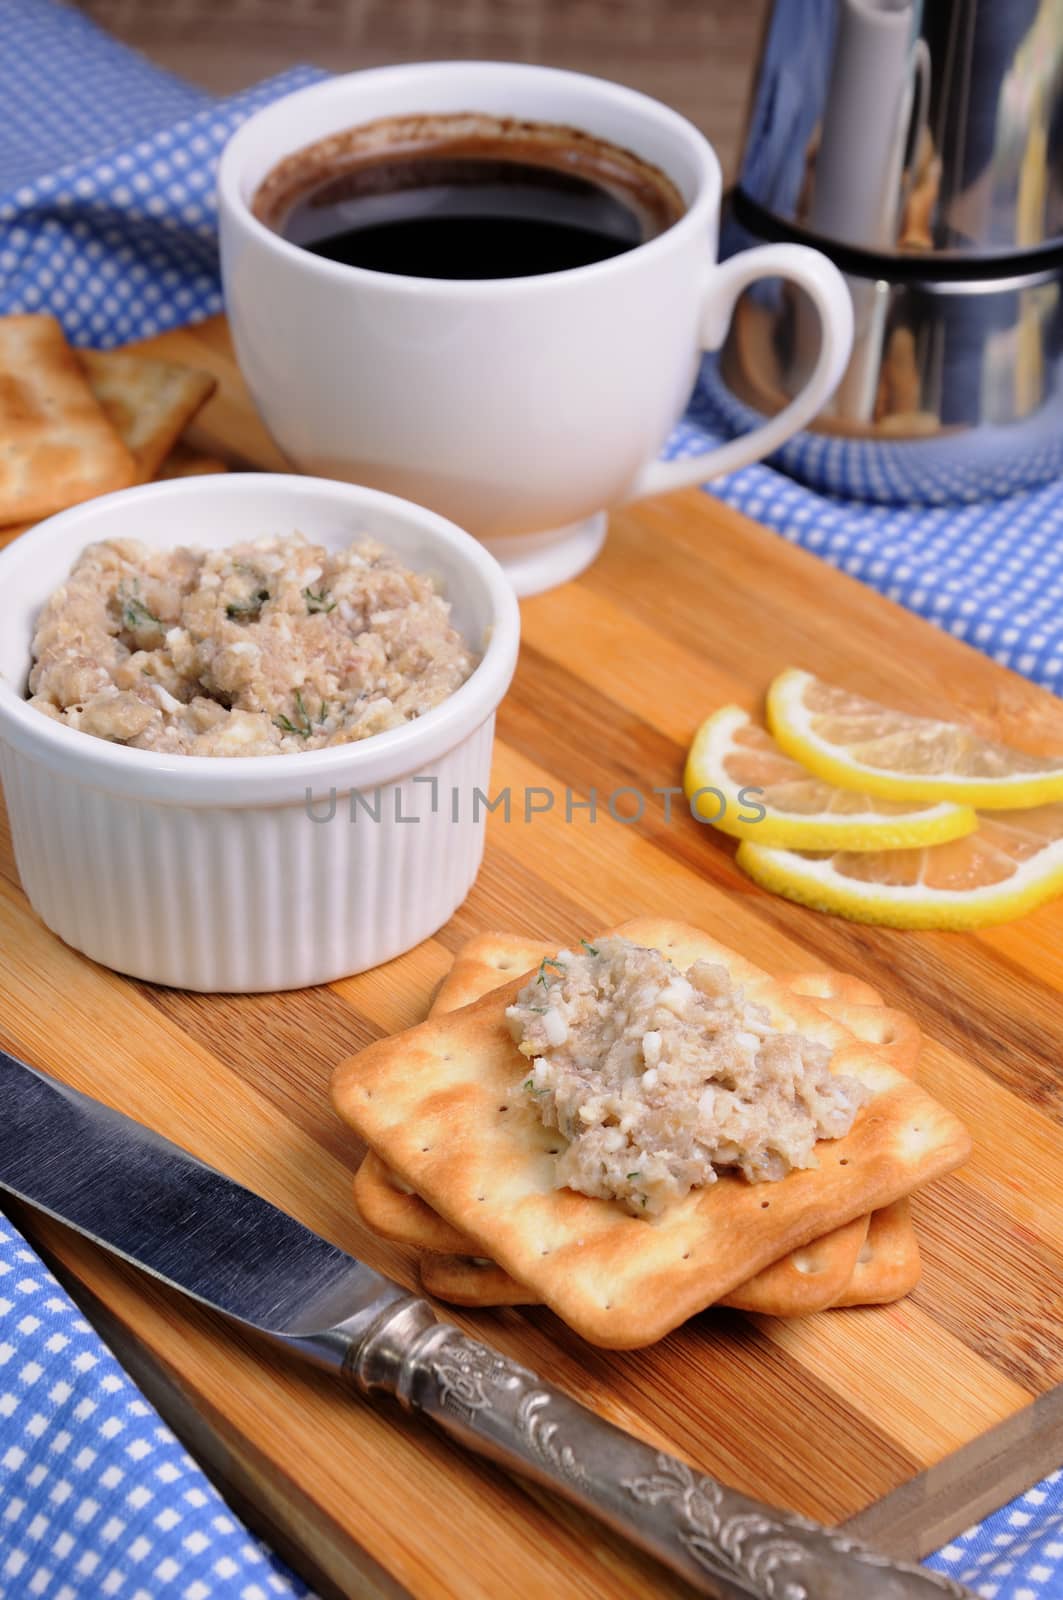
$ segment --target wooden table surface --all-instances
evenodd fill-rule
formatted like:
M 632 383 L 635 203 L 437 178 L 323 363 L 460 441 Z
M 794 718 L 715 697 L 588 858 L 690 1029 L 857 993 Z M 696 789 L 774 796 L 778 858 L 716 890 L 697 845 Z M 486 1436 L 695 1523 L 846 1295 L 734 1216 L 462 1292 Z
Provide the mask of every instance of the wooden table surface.
M 0 1040 L 9 1048 L 163 1131 L 354 1253 L 412 1286 L 412 1256 L 371 1236 L 353 1214 L 350 1183 L 361 1152 L 328 1104 L 330 1070 L 360 1045 L 419 1020 L 453 953 L 468 936 L 491 928 L 568 941 L 639 913 L 664 913 L 694 922 L 772 970 L 836 967 L 856 972 L 917 1017 L 928 1037 L 919 1071 L 928 1089 L 969 1123 L 976 1146 L 967 1166 L 915 1198 L 925 1277 L 905 1302 L 787 1322 L 710 1311 L 647 1351 L 620 1353 L 591 1349 L 542 1309 L 458 1314 L 459 1321 L 618 1421 L 751 1492 L 830 1521 L 847 1521 L 893 1553 L 924 1553 L 1063 1459 L 1063 1153 L 1059 1056 L 1063 915 L 1056 903 L 1015 924 L 968 935 L 874 930 L 793 906 L 756 888 L 735 869 L 733 842 L 659 800 L 632 824 L 561 807 L 528 823 L 492 814 L 483 871 L 466 904 L 434 938 L 390 965 L 324 988 L 264 997 L 199 996 L 133 983 L 95 966 L 56 941 L 26 906 L 6 838 L 0 849 Z M 500 713 L 492 785 L 605 794 L 623 784 L 649 791 L 679 782 L 686 742 L 705 713 L 726 700 L 755 708 L 775 671 L 794 663 L 915 710 L 937 707 L 944 688 L 962 715 L 1033 750 L 1063 749 L 1063 703 L 696 491 L 618 512 L 603 557 L 576 582 L 522 604 L 524 635 L 518 674 Z M 495 1600 L 504 1585 L 521 1597 L 684 1595 L 684 1587 L 583 1519 L 389 1409 L 356 1402 L 54 1227 L 32 1224 L 32 1237 L 50 1249 L 138 1376 L 239 1505 L 328 1594 L 414 1595 L 429 1600 Z M 155 349 L 213 368 L 222 386 L 196 429 L 201 443 L 266 467 L 277 461 L 241 386 L 222 322 L 154 340 Z

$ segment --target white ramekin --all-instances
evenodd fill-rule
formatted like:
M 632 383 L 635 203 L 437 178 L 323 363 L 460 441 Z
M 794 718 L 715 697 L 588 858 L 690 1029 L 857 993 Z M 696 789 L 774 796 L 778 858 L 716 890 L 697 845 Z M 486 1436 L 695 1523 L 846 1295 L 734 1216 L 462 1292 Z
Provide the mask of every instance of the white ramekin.
M 414 946 L 444 923 L 469 892 L 481 860 L 486 811 L 474 791 L 488 792 L 495 711 L 512 678 L 520 638 L 517 602 L 497 563 L 479 543 L 442 517 L 409 502 L 360 486 L 294 475 L 232 474 L 161 482 L 102 497 L 50 518 L 0 553 L 0 769 L 21 881 L 36 912 L 67 943 L 107 966 L 141 979 L 202 991 L 265 991 L 322 983 L 379 964 Z M 135 538 L 155 546 L 214 546 L 296 530 L 328 546 L 342 547 L 361 534 L 381 539 L 415 569 L 440 576 L 457 626 L 483 660 L 457 693 L 413 723 L 357 743 L 310 752 L 257 758 L 166 756 L 130 749 L 69 729 L 31 709 L 24 700 L 35 616 L 86 545 L 102 538 Z

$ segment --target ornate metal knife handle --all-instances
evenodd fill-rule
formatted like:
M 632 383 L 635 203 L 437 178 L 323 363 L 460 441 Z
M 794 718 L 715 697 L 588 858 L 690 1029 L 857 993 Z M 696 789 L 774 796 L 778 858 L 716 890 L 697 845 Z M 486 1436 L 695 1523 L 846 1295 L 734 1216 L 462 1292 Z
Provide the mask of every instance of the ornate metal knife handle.
M 409 1297 L 393 1302 L 352 1346 L 344 1371 L 366 1392 L 388 1392 L 407 1408 L 427 1416 L 468 1447 L 565 1496 L 671 1567 L 703 1592 L 720 1600 L 926 1600 L 944 1595 L 970 1599 L 968 1589 L 918 1566 L 892 1562 L 845 1535 L 797 1515 L 776 1510 L 726 1487 L 605 1421 L 529 1371 L 446 1323 L 439 1323 L 427 1302 Z

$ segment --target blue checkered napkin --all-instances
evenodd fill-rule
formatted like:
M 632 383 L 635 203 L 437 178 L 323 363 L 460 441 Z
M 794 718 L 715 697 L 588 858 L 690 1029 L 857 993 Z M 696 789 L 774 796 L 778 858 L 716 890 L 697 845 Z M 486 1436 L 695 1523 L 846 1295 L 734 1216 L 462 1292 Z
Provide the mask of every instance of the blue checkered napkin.
M 1063 1593 L 1063 1471 L 1057 1471 L 1035 1488 L 953 1540 L 925 1564 L 963 1582 L 985 1600 L 1059 1600 Z
M 211 106 L 210 95 L 163 72 L 130 51 L 123 50 L 79 13 L 52 0 L 0 0 L 0 194 L 5 195 L 43 174 L 52 174 L 82 159 L 88 148 L 95 152 L 136 140 Z
M 21 1236 L 0 1212 L 0 1600 L 266 1600 L 305 1600 L 310 1591 L 244 1529 Z
M 215 169 L 219 153 L 235 128 L 259 107 L 323 75 L 316 68 L 297 68 L 220 103 L 173 80 L 51 0 L 0 0 L 0 313 L 49 311 L 59 318 L 71 344 L 107 348 L 204 318 L 222 310 L 216 235 Z M 33 127 L 42 128 L 42 150 L 29 149 Z M 7 138 L 13 120 L 20 131 L 12 143 Z M 157 105 L 152 101 L 151 82 L 158 78 Z
M 768 465 L 756 464 L 709 485 L 726 502 L 997 660 L 1058 693 L 1063 692 L 1063 481 L 976 503 L 910 506 L 866 503 L 810 486 Z M 721 384 L 714 360 L 706 362 L 688 413 L 671 438 L 665 454 L 672 458 L 698 456 L 745 424 Z M 790 465 L 837 483 L 852 463 L 844 448 L 848 441 L 803 434 L 794 444 Z

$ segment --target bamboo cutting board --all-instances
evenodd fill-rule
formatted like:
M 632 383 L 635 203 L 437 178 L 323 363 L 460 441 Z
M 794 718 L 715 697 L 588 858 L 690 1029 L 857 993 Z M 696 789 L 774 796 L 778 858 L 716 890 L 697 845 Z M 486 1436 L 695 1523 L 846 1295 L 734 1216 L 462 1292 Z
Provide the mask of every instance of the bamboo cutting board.
M 934 708 L 943 686 L 964 716 L 1033 750 L 1063 749 L 1063 704 L 701 494 L 693 491 L 618 513 L 603 558 L 576 583 L 524 603 L 522 662 L 500 716 L 492 789 L 547 786 L 560 796 L 553 812 L 527 822 L 491 815 L 484 868 L 469 901 L 433 939 L 386 967 L 321 989 L 263 997 L 197 996 L 126 981 L 75 955 L 42 927 L 21 896 L 6 834 L 0 852 L 0 1037 L 4 1045 L 164 1132 L 368 1262 L 413 1286 L 412 1257 L 370 1236 L 354 1218 L 349 1190 L 360 1151 L 327 1102 L 331 1067 L 370 1040 L 418 1021 L 458 945 L 490 928 L 570 941 L 637 913 L 662 912 L 697 923 L 771 969 L 835 966 L 856 972 L 918 1018 L 928 1037 L 919 1074 L 933 1093 L 965 1118 L 976 1140 L 972 1161 L 914 1202 L 926 1270 L 917 1291 L 901 1304 L 784 1322 L 710 1311 L 646 1352 L 606 1352 L 587 1347 L 543 1309 L 457 1314 L 455 1320 L 553 1379 L 609 1417 L 752 1493 L 831 1522 L 846 1521 L 894 1554 L 923 1554 L 1063 1460 L 1063 1147 L 1059 1127 L 1063 915 L 1056 904 L 1012 925 L 974 935 L 873 930 L 815 914 L 761 893 L 735 870 L 733 843 L 658 799 L 632 824 L 562 805 L 629 784 L 645 793 L 679 783 L 686 740 L 710 708 L 732 699 L 754 708 L 774 672 L 794 663 L 916 710 Z M 63 1232 L 21 1215 L 18 1220 L 51 1255 L 141 1381 L 237 1504 L 327 1594 L 490 1600 L 500 1593 L 556 1599 L 687 1595 L 686 1587 L 570 1510 L 473 1459 L 398 1412 L 349 1399 L 328 1380 L 293 1367 Z M 215 370 L 222 387 L 197 427 L 198 443 L 252 465 L 280 465 L 245 396 L 221 321 L 152 341 L 152 348 Z

